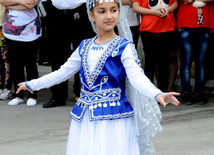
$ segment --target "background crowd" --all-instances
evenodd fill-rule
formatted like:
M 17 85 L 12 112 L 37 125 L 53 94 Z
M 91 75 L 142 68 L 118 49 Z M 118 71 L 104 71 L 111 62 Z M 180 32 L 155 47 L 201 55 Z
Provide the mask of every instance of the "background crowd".
M 214 79 L 213 65 L 214 37 L 214 0 L 202 0 L 198 1 L 192 0 L 171 0 L 167 1 L 157 0 L 152 1 L 148 0 L 121 0 L 129 23 L 133 38 L 133 42 L 139 53 L 144 53 L 145 59 L 142 66 L 144 68 L 146 76 L 154 83 L 154 76 L 156 79 L 158 88 L 165 92 L 170 92 L 175 90 L 173 88 L 176 78 L 180 78 L 181 83 L 182 103 L 189 105 L 194 103 L 201 104 L 205 104 L 208 102 L 204 94 L 205 82 L 209 79 Z M 90 38 L 95 35 L 89 21 L 84 0 L 81 5 L 74 6 L 73 8 L 63 8 L 59 5 L 54 3 L 54 1 L 38 0 L 36 4 L 27 4 L 14 2 L 14 4 L 5 0 L 0 0 L 2 10 L 4 5 L 7 9 L 6 15 L 2 23 L 0 36 L 1 40 L 0 77 L 0 99 L 13 99 L 7 104 L 12 105 L 16 105 L 23 103 L 24 95 L 22 91 L 17 94 L 13 93 L 17 90 L 17 84 L 23 81 L 38 78 L 38 72 L 36 62 L 40 65 L 51 65 L 53 71 L 57 70 L 69 57 L 83 39 Z M 52 95 L 47 103 L 43 104 L 43 108 L 47 108 L 66 105 L 66 100 L 68 97 L 68 80 L 50 88 Z M 75 81 L 73 87 L 74 97 L 77 102 L 80 93 L 80 89 L 79 72 L 75 76 Z M 37 92 L 28 94 L 27 106 L 35 106 L 37 103 Z M 195 79 L 194 89 L 192 89 L 190 81 L 191 76 Z M 143 52 L 137 48 L 139 44 L 143 44 Z M 194 66 L 194 75 L 191 71 Z M 24 68 L 26 68 L 26 80 L 25 77 L 25 72 Z

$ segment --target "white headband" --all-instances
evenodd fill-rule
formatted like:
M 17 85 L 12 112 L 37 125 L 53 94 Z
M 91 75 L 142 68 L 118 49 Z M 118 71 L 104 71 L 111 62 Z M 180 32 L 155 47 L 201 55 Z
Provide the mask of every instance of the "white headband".
M 118 3 L 119 3 L 119 0 L 88 0 L 87 1 L 89 4 L 90 10 L 91 8 L 96 6 L 98 2 L 99 1 L 99 3 L 103 3 L 103 1 L 107 2 L 111 1 L 109 2 L 114 2 L 114 1 Z

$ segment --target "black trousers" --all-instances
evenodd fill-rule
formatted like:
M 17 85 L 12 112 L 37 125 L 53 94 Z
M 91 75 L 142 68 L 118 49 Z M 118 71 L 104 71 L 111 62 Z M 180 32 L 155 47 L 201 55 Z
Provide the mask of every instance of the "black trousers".
M 161 33 L 157 33 L 143 32 L 141 34 L 142 41 L 145 55 L 145 74 L 154 84 L 154 76 L 156 64 L 158 67 L 158 87 L 161 91 L 166 92 L 167 92 L 168 87 L 169 71 L 169 58 L 172 45 L 172 38 L 175 37 L 175 33 L 170 31 L 170 32 Z
M 139 37 L 139 26 L 133 26 L 131 27 L 130 27 L 133 39 L 134 45 L 135 43 L 135 48 L 137 49 Z
M 61 65 L 65 63 L 72 53 L 71 48 L 71 41 L 73 44 L 74 49 L 76 49 L 82 40 L 88 38 L 93 37 L 93 30 L 89 21 L 86 9 L 86 4 L 83 4 L 77 8 L 72 10 L 59 10 L 56 8 L 51 4 L 50 7 L 48 14 L 47 33 L 48 42 L 50 49 L 50 54 L 52 69 L 52 71 L 59 69 Z M 51 91 L 53 95 L 53 97 L 57 99 L 58 100 L 66 100 L 68 96 L 68 80 L 52 87 L 51 86 Z M 80 83 L 78 75 L 79 74 L 75 75 L 74 93 L 78 96 L 80 95 Z M 80 19 L 74 19 L 74 15 L 77 11 L 80 15 Z
M 44 62 L 50 62 L 50 54 L 49 47 L 47 43 L 47 37 L 46 32 L 47 28 L 48 16 L 49 18 L 48 14 L 44 17 L 40 17 L 42 30 L 42 34 L 39 49 L 39 65 L 40 63 L 42 64 Z M 50 2 L 46 1 L 47 2 L 42 2 L 43 5 L 46 12 L 49 12 L 50 6 Z
M 14 83 L 15 92 L 18 88 L 18 84 L 26 80 L 30 81 L 29 80 L 38 78 L 38 72 L 36 63 L 37 59 L 37 53 L 39 45 L 39 39 L 38 39 L 34 41 L 26 42 L 14 41 L 7 38 L 6 39 L 6 45 L 8 49 L 7 56 L 7 58 L 10 64 L 11 74 L 11 81 L 15 82 Z M 35 90 L 32 95 L 29 91 L 28 94 L 28 98 L 30 98 L 31 97 L 36 99 L 37 97 L 37 93 Z M 15 96 L 22 99 L 24 98 L 24 94 L 23 91 L 21 91 Z M 27 77 L 27 79 L 25 79 L 25 73 L 24 68 L 26 69 Z

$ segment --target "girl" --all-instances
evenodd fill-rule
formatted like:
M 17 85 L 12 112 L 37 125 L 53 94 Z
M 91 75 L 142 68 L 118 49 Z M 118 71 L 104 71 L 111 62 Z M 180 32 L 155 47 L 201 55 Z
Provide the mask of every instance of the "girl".
M 205 75 L 206 71 L 205 64 L 205 57 L 207 53 L 208 44 L 210 36 L 210 32 L 214 29 L 214 9 L 213 0 L 211 1 L 203 0 L 205 1 L 188 1 L 184 0 L 186 1 L 181 1 L 178 11 L 177 15 L 177 19 L 176 26 L 178 30 L 178 36 L 179 45 L 181 52 L 181 60 L 180 73 L 182 92 L 182 103 L 188 105 L 195 103 L 201 105 L 205 104 L 208 102 L 204 94 L 205 82 Z M 195 64 L 195 70 L 194 101 L 192 95 L 192 88 L 190 80 L 191 76 L 191 71 L 190 71 L 193 57 Z
M 136 51 L 132 49 L 133 43 L 120 36 L 117 36 L 114 31 L 114 27 L 117 25 L 119 32 L 125 36 L 129 34 L 129 39 L 131 39 L 131 33 L 126 19 L 121 9 L 121 2 L 117 0 L 104 1 L 100 0 L 87 0 L 87 7 L 89 16 L 97 36 L 91 39 L 83 40 L 79 46 L 64 65 L 57 71 L 51 73 L 40 78 L 26 82 L 20 83 L 17 93 L 21 90 L 27 90 L 31 91 L 46 88 L 64 81 L 72 76 L 80 70 L 81 94 L 79 99 L 70 114 L 72 118 L 67 144 L 67 148 L 66 155 L 136 155 L 154 153 L 151 137 L 162 129 L 159 123 L 158 116 L 155 115 L 160 113 L 157 103 L 151 100 L 156 100 L 165 106 L 167 101 L 178 106 L 179 103 L 173 95 L 179 95 L 179 93 L 163 93 L 152 84 L 144 74 L 136 62 L 137 60 Z M 136 89 L 140 91 L 142 95 L 139 95 Z M 146 98 L 143 94 L 152 99 Z M 134 85 L 134 89 L 130 84 Z
M 38 72 L 36 63 L 37 59 L 37 54 L 39 47 L 39 41 L 41 34 L 41 24 L 38 9 L 39 0 L 35 0 L 33 4 L 27 0 L 23 1 L 11 0 L 10 1 L 6 0 L 0 0 L 0 4 L 4 5 L 8 10 L 6 14 L 5 20 L 2 26 L 3 33 L 5 37 L 6 41 L 6 45 L 8 50 L 7 55 L 7 59 L 10 64 L 11 74 L 11 79 L 14 83 L 15 90 L 19 89 L 18 88 L 18 83 L 24 81 L 25 77 L 25 73 L 24 68 L 26 68 L 27 78 L 29 80 L 33 79 L 38 78 Z M 14 106 L 23 103 L 24 94 L 22 90 L 21 92 L 17 93 L 15 98 L 11 100 L 8 104 Z M 37 103 L 37 94 L 35 91 L 34 94 L 28 93 L 28 99 L 26 103 L 27 106 L 35 106 Z
M 156 64 L 158 68 L 158 88 L 162 91 L 166 92 L 168 88 L 169 70 L 169 60 L 170 52 L 172 48 L 172 38 L 176 37 L 174 33 L 175 25 L 175 21 L 174 17 L 173 12 L 178 6 L 177 0 L 167 0 L 169 1 L 161 0 L 134 0 L 133 6 L 133 10 L 138 13 L 143 15 L 141 17 L 141 22 L 139 32 L 140 30 L 145 56 L 145 73 L 152 82 L 154 81 L 154 75 Z

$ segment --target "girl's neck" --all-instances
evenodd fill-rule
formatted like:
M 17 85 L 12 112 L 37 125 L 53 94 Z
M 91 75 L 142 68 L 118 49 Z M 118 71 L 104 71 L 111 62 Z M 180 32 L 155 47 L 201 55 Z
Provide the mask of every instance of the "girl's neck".
M 115 32 L 103 33 L 99 33 L 98 31 L 98 36 L 96 40 L 95 39 L 95 43 L 100 44 L 106 43 L 107 42 L 113 39 L 116 35 L 116 33 Z

